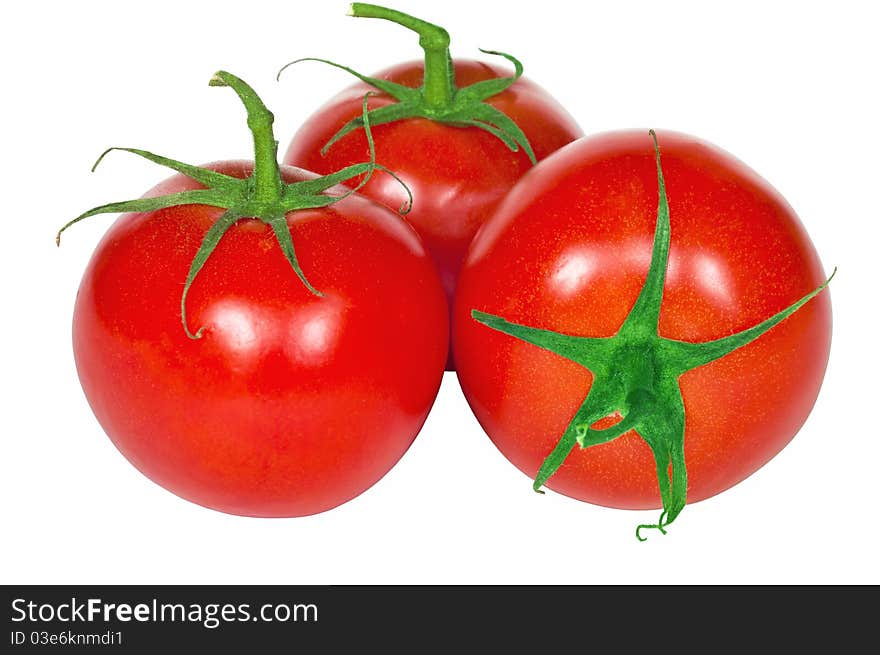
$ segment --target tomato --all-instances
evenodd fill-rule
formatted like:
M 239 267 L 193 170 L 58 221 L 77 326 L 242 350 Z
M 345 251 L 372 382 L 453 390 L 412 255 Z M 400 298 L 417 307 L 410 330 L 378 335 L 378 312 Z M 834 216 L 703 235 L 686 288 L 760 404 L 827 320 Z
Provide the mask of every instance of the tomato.
M 458 377 L 471 408 L 495 445 L 518 468 L 552 490 L 586 502 L 625 509 L 663 508 L 670 516 L 649 527 L 664 527 L 680 511 L 685 491 L 688 502 L 703 500 L 742 481 L 778 453 L 803 425 L 817 397 L 829 355 L 832 316 L 828 292 L 818 294 L 825 278 L 815 249 L 793 209 L 769 183 L 725 151 L 693 137 L 673 132 L 658 133 L 669 213 L 663 233 L 664 193 L 658 208 L 658 170 L 650 138 L 642 131 L 619 131 L 585 138 L 558 151 L 522 178 L 475 238 L 462 270 L 454 308 L 453 334 Z M 668 365 L 667 352 L 695 352 L 713 340 L 743 341 L 748 335 L 749 343 L 678 368 Z M 599 413 L 581 412 L 599 392 L 599 381 L 605 390 L 623 384 L 620 400 L 593 407 Z M 683 432 L 683 462 L 656 434 Z M 651 314 L 641 296 L 653 296 L 653 318 L 633 328 L 631 316 Z M 624 434 L 603 441 L 601 429 Z M 606 357 L 599 352 L 612 343 L 620 346 Z M 658 244 L 666 241 L 668 265 Z M 775 327 L 761 323 L 778 314 Z M 655 412 L 658 397 L 669 405 Z M 588 448 L 572 447 L 585 436 Z
M 222 210 L 198 205 L 120 217 L 98 246 L 85 273 L 76 302 L 73 323 L 74 352 L 81 384 L 98 420 L 120 451 L 147 477 L 188 500 L 225 512 L 255 516 L 298 516 L 324 511 L 352 498 L 380 479 L 406 451 L 424 422 L 438 390 L 446 348 L 446 306 L 442 291 L 416 234 L 386 209 L 354 195 L 328 208 L 293 212 L 287 218 L 303 269 L 323 297 L 312 295 L 293 275 L 268 226 L 246 218 L 228 232 L 202 270 L 187 299 L 191 324 L 206 327 L 202 340 L 193 341 L 182 331 L 178 304 L 181 286 L 199 242 Z M 153 190 L 154 195 L 199 188 L 191 179 L 177 175 Z M 245 163 L 225 163 L 215 168 L 242 178 L 250 172 Z M 288 182 L 304 178 L 300 171 L 285 169 Z
M 497 138 L 481 129 L 453 127 L 422 118 L 414 118 L 372 127 L 378 160 L 399 175 L 413 193 L 413 209 L 405 216 L 422 238 L 437 265 L 445 289 L 451 300 L 460 266 L 472 238 L 497 203 L 532 165 L 524 151 L 512 152 Z M 368 145 L 362 133 L 351 133 L 336 143 L 323 156 L 320 149 L 342 126 L 359 113 L 361 100 L 370 87 L 359 82 L 343 91 L 306 120 L 297 132 L 283 158 L 284 162 L 321 173 L 333 171 L 366 158 Z M 561 107 L 536 85 L 521 78 L 515 86 L 489 101 L 519 123 L 533 146 L 536 158 L 541 159 L 580 136 L 579 130 Z M 384 176 L 377 176 L 359 191 L 395 210 L 407 199 L 400 186 Z M 464 84 L 505 76 L 503 68 L 471 61 L 456 61 L 455 78 Z M 422 83 L 422 62 L 410 62 L 380 72 L 375 76 L 410 86 Z M 381 95 L 371 100 L 373 107 L 387 106 L 393 100 Z
M 466 127 L 419 115 L 381 124 L 377 113 L 372 126 L 378 161 L 396 173 L 413 192 L 413 205 L 406 217 L 420 235 L 435 262 L 451 304 L 459 270 L 470 242 L 493 208 L 532 164 L 525 148 L 513 151 L 498 136 L 477 127 Z M 282 161 L 324 174 L 367 158 L 367 143 L 361 130 L 350 132 L 321 152 L 341 128 L 360 115 L 361 101 L 365 93 L 377 90 L 368 82 L 360 82 L 339 93 L 306 120 L 293 138 Z M 502 112 L 520 128 L 538 161 L 583 134 L 573 119 L 541 86 L 521 77 L 507 89 L 486 99 L 484 103 Z M 387 68 L 370 77 L 416 90 L 430 84 L 426 79 L 426 65 L 449 65 L 448 49 L 434 60 L 414 61 Z M 453 74 L 458 92 L 489 80 L 502 80 L 511 74 L 502 67 L 467 60 L 455 60 L 452 71 L 435 73 L 439 79 Z M 407 199 L 400 186 L 385 176 L 376 176 L 360 192 L 396 210 Z M 372 111 L 393 107 L 398 100 L 382 90 L 370 100 Z M 365 7 L 355 2 L 355 12 Z
M 181 291 L 204 237 L 219 221 L 224 209 L 203 204 L 179 205 L 121 216 L 101 240 L 83 276 L 73 315 L 73 345 L 78 374 L 87 398 L 99 422 L 122 454 L 146 476 L 179 496 L 212 509 L 248 516 L 303 516 L 330 509 L 360 494 L 383 476 L 407 450 L 423 424 L 439 388 L 447 350 L 447 303 L 431 261 L 413 229 L 390 210 L 355 194 L 332 204 L 280 214 L 296 248 L 296 259 L 314 292 L 296 277 L 272 224 L 247 216 L 230 225 L 191 284 L 181 325 Z M 177 174 L 147 193 L 148 198 L 205 188 L 189 176 Z M 254 179 L 252 162 L 227 161 L 207 167 L 237 179 Z M 274 164 L 287 185 L 316 179 L 314 174 Z M 269 157 L 275 154 L 270 128 L 259 139 Z

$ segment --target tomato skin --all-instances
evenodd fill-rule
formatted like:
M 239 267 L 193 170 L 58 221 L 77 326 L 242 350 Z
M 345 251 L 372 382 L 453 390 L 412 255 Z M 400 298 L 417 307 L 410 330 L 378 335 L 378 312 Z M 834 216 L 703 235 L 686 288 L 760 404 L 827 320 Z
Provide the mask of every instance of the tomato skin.
M 587 137 L 560 150 L 522 178 L 475 238 L 461 272 L 453 315 L 453 338 L 459 380 L 470 405 L 491 440 L 511 462 L 532 478 L 560 437 L 588 391 L 593 377 L 586 369 L 559 356 L 485 327 L 470 317 L 472 308 L 503 317 L 513 322 L 579 336 L 606 337 L 614 335 L 632 307 L 648 272 L 659 194 L 652 142 L 645 131 L 622 131 Z M 766 319 L 825 282 L 818 255 L 799 219 L 781 195 L 747 166 L 715 146 L 681 133 L 658 132 L 670 208 L 671 250 L 659 325 L 660 336 L 699 343 L 733 334 Z M 685 373 L 680 379 L 686 414 L 685 454 L 689 502 L 705 499 L 740 482 L 779 452 L 801 427 L 816 400 L 830 351 L 831 309 L 827 290 L 754 342 L 710 364 Z M 573 451 L 545 486 L 566 495 L 595 504 L 629 509 L 661 507 L 653 456 L 648 446 L 632 431 L 609 443 Z
M 302 516 L 324 511 L 353 498 L 379 480 L 402 456 L 422 426 L 439 388 L 448 342 L 445 297 L 429 258 L 414 231 L 390 211 L 366 199 L 355 195 L 326 208 L 293 212 L 287 216 L 297 254 L 307 278 L 325 297 L 310 295 L 284 258 L 270 227 L 252 218 L 240 221 L 226 233 L 194 282 L 186 302 L 190 329 L 205 327 L 203 338 L 194 341 L 184 334 L 180 313 L 181 291 L 195 251 L 222 209 L 204 206 L 185 206 L 120 217 L 104 236 L 86 269 L 75 304 L 72 339 L 81 384 L 97 418 L 118 449 L 145 475 L 183 498 L 220 511 L 249 516 Z M 200 187 L 180 174 L 155 187 L 148 195 L 160 195 Z M 239 178 L 252 171 L 247 162 L 223 162 L 209 167 Z M 283 166 L 284 180 L 291 182 L 314 176 Z
M 481 129 L 454 127 L 419 118 L 372 126 L 378 162 L 395 172 L 409 187 L 413 195 L 413 207 L 406 217 L 420 235 L 437 266 L 444 287 L 451 303 L 459 270 L 470 242 L 478 229 L 504 195 L 532 165 L 524 151 L 513 152 L 498 138 Z M 293 138 L 283 159 L 285 163 L 326 174 L 369 158 L 367 142 L 362 129 L 345 136 L 322 155 L 320 150 L 344 124 L 361 114 L 363 96 L 369 92 L 377 93 L 369 100 L 371 109 L 392 103 L 393 99 L 363 83 L 358 83 L 341 92 L 305 121 Z M 583 135 L 573 118 L 539 86 L 521 77 L 511 88 L 485 101 L 503 112 L 519 125 L 529 140 L 538 161 Z M 510 76 L 510 70 L 475 61 L 455 60 L 456 82 L 460 88 L 483 80 Z M 407 201 L 406 192 L 388 176 L 375 176 L 360 192 L 396 210 Z M 414 61 L 388 68 L 372 76 L 413 87 L 421 86 L 423 78 L 423 61 Z

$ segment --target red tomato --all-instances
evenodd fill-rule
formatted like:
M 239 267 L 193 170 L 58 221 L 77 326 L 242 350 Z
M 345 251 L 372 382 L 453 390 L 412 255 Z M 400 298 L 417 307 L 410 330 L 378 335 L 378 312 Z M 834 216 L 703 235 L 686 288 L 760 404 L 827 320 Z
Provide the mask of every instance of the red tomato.
M 427 416 L 439 386 L 447 350 L 447 312 L 444 295 L 432 265 L 414 231 L 394 213 L 364 198 L 352 196 L 328 207 L 292 212 L 286 216 L 302 268 L 323 298 L 310 293 L 293 272 L 269 226 L 255 219 L 242 219 L 226 233 L 193 284 L 187 302 L 189 325 L 205 328 L 201 339 L 189 339 L 181 326 L 181 287 L 204 234 L 224 210 L 203 205 L 182 206 L 120 217 L 99 244 L 84 275 L 75 306 L 73 334 L 76 363 L 82 385 L 97 418 L 120 451 L 149 478 L 186 499 L 223 512 L 255 516 L 301 516 L 324 511 L 353 498 L 379 480 L 407 450 Z M 189 178 L 177 174 L 147 194 L 158 195 L 201 187 Z M 242 179 L 252 171 L 248 162 L 225 162 L 210 167 Z M 288 183 L 314 177 L 286 166 L 282 175 Z
M 595 379 L 586 367 L 479 323 L 470 313 L 475 309 L 521 324 L 583 337 L 611 337 L 617 334 L 646 281 L 658 211 L 658 176 L 651 139 L 642 131 L 622 131 L 585 138 L 559 151 L 532 170 L 517 185 L 475 238 L 461 273 L 454 312 L 453 334 L 458 376 L 469 403 L 494 444 L 514 465 L 533 478 L 572 420 Z M 776 190 L 743 163 L 713 145 L 682 134 L 660 132 L 659 141 L 671 219 L 671 250 L 656 335 L 695 344 L 729 336 L 764 321 L 823 284 L 824 276 L 817 253 L 794 211 Z M 684 373 L 678 380 L 684 404 L 684 450 L 688 502 L 703 500 L 740 482 L 778 453 L 801 427 L 815 402 L 828 360 L 831 329 L 830 299 L 825 291 L 751 343 L 715 361 Z M 607 443 L 574 449 L 546 483 L 549 488 L 580 500 L 616 508 L 641 509 L 661 507 L 657 467 L 651 449 L 636 431 L 630 431 Z M 618 419 L 613 412 L 592 428 L 606 428 Z M 652 362 L 650 351 L 632 361 Z
M 476 127 L 456 127 L 421 118 L 410 118 L 372 127 L 378 162 L 392 170 L 409 186 L 413 195 L 413 208 L 406 218 L 416 229 L 437 265 L 443 285 L 451 302 L 459 269 L 470 242 L 479 227 L 510 188 L 532 165 L 524 150 L 513 152 L 496 136 Z M 343 125 L 360 115 L 363 95 L 376 89 L 364 83 L 357 83 L 337 95 L 308 119 L 295 135 L 283 159 L 287 163 L 325 174 L 368 158 L 368 146 L 363 130 L 351 132 L 332 145 L 324 156 L 320 150 Z M 517 123 L 527 137 L 538 161 L 583 134 L 567 112 L 540 87 L 521 77 L 513 86 L 486 101 Z M 510 72 L 503 68 L 473 61 L 455 60 L 455 83 L 461 88 L 483 80 L 510 76 Z M 393 179 L 383 175 L 374 177 L 360 192 L 396 210 L 407 200 L 405 192 Z M 413 87 L 422 85 L 424 64 L 420 61 L 402 64 L 379 72 L 374 77 Z M 383 93 L 370 100 L 371 109 L 389 105 L 394 100 Z

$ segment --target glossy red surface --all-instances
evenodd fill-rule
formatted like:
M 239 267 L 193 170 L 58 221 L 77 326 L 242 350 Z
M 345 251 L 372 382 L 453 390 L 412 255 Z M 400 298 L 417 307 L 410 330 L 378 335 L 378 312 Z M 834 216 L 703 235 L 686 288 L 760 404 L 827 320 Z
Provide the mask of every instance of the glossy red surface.
M 617 132 L 585 138 L 557 152 L 525 175 L 474 240 L 461 273 L 453 316 L 453 335 L 458 377 L 473 411 L 493 442 L 511 462 L 532 478 L 558 440 L 590 388 L 592 376 L 586 369 L 557 355 L 487 328 L 469 317 L 474 308 L 514 322 L 580 336 L 604 337 L 615 334 L 635 301 L 648 270 L 658 201 L 657 176 L 651 139 L 646 130 Z M 671 217 L 671 251 L 659 326 L 660 336 L 697 343 L 723 337 L 760 323 L 820 285 L 826 278 L 815 249 L 794 211 L 775 189 L 747 166 L 719 148 L 684 134 L 658 133 Z M 816 399 L 829 356 L 832 309 L 827 289 L 795 314 L 752 343 L 711 364 L 685 373 L 680 379 L 686 412 L 685 452 L 689 503 L 717 494 L 747 477 L 779 452 L 802 426 Z M 614 507 L 640 509 L 661 507 L 651 449 L 633 431 L 608 444 L 574 450 L 546 486 L 581 500 Z
M 420 235 L 437 265 L 443 285 L 451 302 L 459 269 L 469 244 L 477 230 L 503 196 L 532 165 L 524 152 L 511 152 L 502 141 L 481 129 L 447 126 L 420 117 L 372 127 L 378 162 L 394 171 L 411 189 L 414 200 L 412 210 L 406 217 Z M 319 151 L 345 123 L 361 114 L 364 94 L 377 91 L 361 82 L 341 92 L 305 121 L 294 137 L 283 162 L 324 174 L 370 159 L 363 129 L 352 133 L 335 143 L 323 157 Z M 513 119 L 527 136 L 539 161 L 562 146 L 581 136 L 582 132 L 568 113 L 540 87 L 521 77 L 512 87 L 487 101 Z M 406 192 L 388 176 L 376 176 L 362 189 L 362 193 L 396 210 L 407 200 Z M 460 88 L 482 80 L 510 76 L 511 70 L 473 61 L 455 61 L 456 82 Z M 413 87 L 422 85 L 423 62 L 409 62 L 382 71 L 373 76 Z M 380 93 L 368 101 L 371 108 L 387 105 L 394 100 Z
M 75 305 L 73 336 L 78 374 L 95 415 L 118 449 L 149 478 L 186 499 L 225 512 L 256 516 L 300 516 L 327 510 L 358 495 L 382 477 L 405 452 L 423 424 L 439 387 L 447 350 L 446 301 L 436 273 L 415 232 L 395 214 L 365 198 L 354 196 L 326 208 L 300 211 L 287 215 L 296 251 L 307 279 L 325 295 L 318 298 L 307 291 L 281 253 L 271 228 L 254 219 L 243 219 L 228 231 L 193 283 L 187 302 L 190 329 L 205 328 L 203 339 L 190 340 L 180 321 L 180 296 L 191 261 L 204 235 L 222 210 L 201 205 L 120 216 L 99 244 L 84 275 Z M 158 195 L 199 187 L 186 177 L 176 175 L 147 194 Z M 249 163 L 229 162 L 211 167 L 241 178 L 250 173 Z M 314 176 L 285 166 L 283 173 L 288 182 Z

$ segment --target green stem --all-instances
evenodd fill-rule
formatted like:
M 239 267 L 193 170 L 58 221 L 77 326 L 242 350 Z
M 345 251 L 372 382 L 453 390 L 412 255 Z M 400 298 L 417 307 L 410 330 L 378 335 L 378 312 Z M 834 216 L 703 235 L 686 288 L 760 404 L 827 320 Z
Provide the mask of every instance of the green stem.
M 667 270 L 671 238 L 670 217 L 665 183 L 660 162 L 660 151 L 656 134 L 653 129 L 648 131 L 653 141 L 657 175 L 659 199 L 651 257 L 648 274 L 639 296 L 620 330 L 623 334 L 632 334 L 637 332 L 643 335 L 656 334 Z
M 419 35 L 419 43 L 424 51 L 424 81 L 423 85 L 425 101 L 430 108 L 445 108 L 451 104 L 455 91 L 454 68 L 449 50 L 450 40 L 448 32 L 443 28 L 399 11 L 372 4 L 354 2 L 351 6 L 350 15 L 357 17 L 377 18 L 391 21 L 415 32 Z
M 208 83 L 212 86 L 228 86 L 236 92 L 242 101 L 247 112 L 247 124 L 253 135 L 254 151 L 254 168 L 252 176 L 254 188 L 253 201 L 262 204 L 273 204 L 281 201 L 284 187 L 277 159 L 277 144 L 273 129 L 274 116 L 253 89 L 245 82 L 236 76 L 225 71 L 218 71 Z
M 392 103 L 368 111 L 373 125 L 385 124 L 411 118 L 423 118 L 434 122 L 459 128 L 475 128 L 483 130 L 500 140 L 514 153 L 522 148 L 533 165 L 537 160 L 527 137 L 514 120 L 486 101 L 506 91 L 522 76 L 523 65 L 511 55 L 489 49 L 481 52 L 502 57 L 514 65 L 514 74 L 508 77 L 490 77 L 461 88 L 456 86 L 453 62 L 449 50 L 450 36 L 443 28 L 398 11 L 367 3 L 353 3 L 348 14 L 352 16 L 384 19 L 406 27 L 420 35 L 419 43 L 424 51 L 424 71 L 422 83 L 417 87 L 410 87 L 390 80 L 366 76 L 348 67 L 327 60 L 315 58 L 298 59 L 284 66 L 279 73 L 292 64 L 301 61 L 318 61 L 344 70 L 393 99 Z M 362 128 L 364 124 L 361 117 L 356 117 L 344 124 L 321 148 L 324 155 L 331 146 L 351 132 Z

